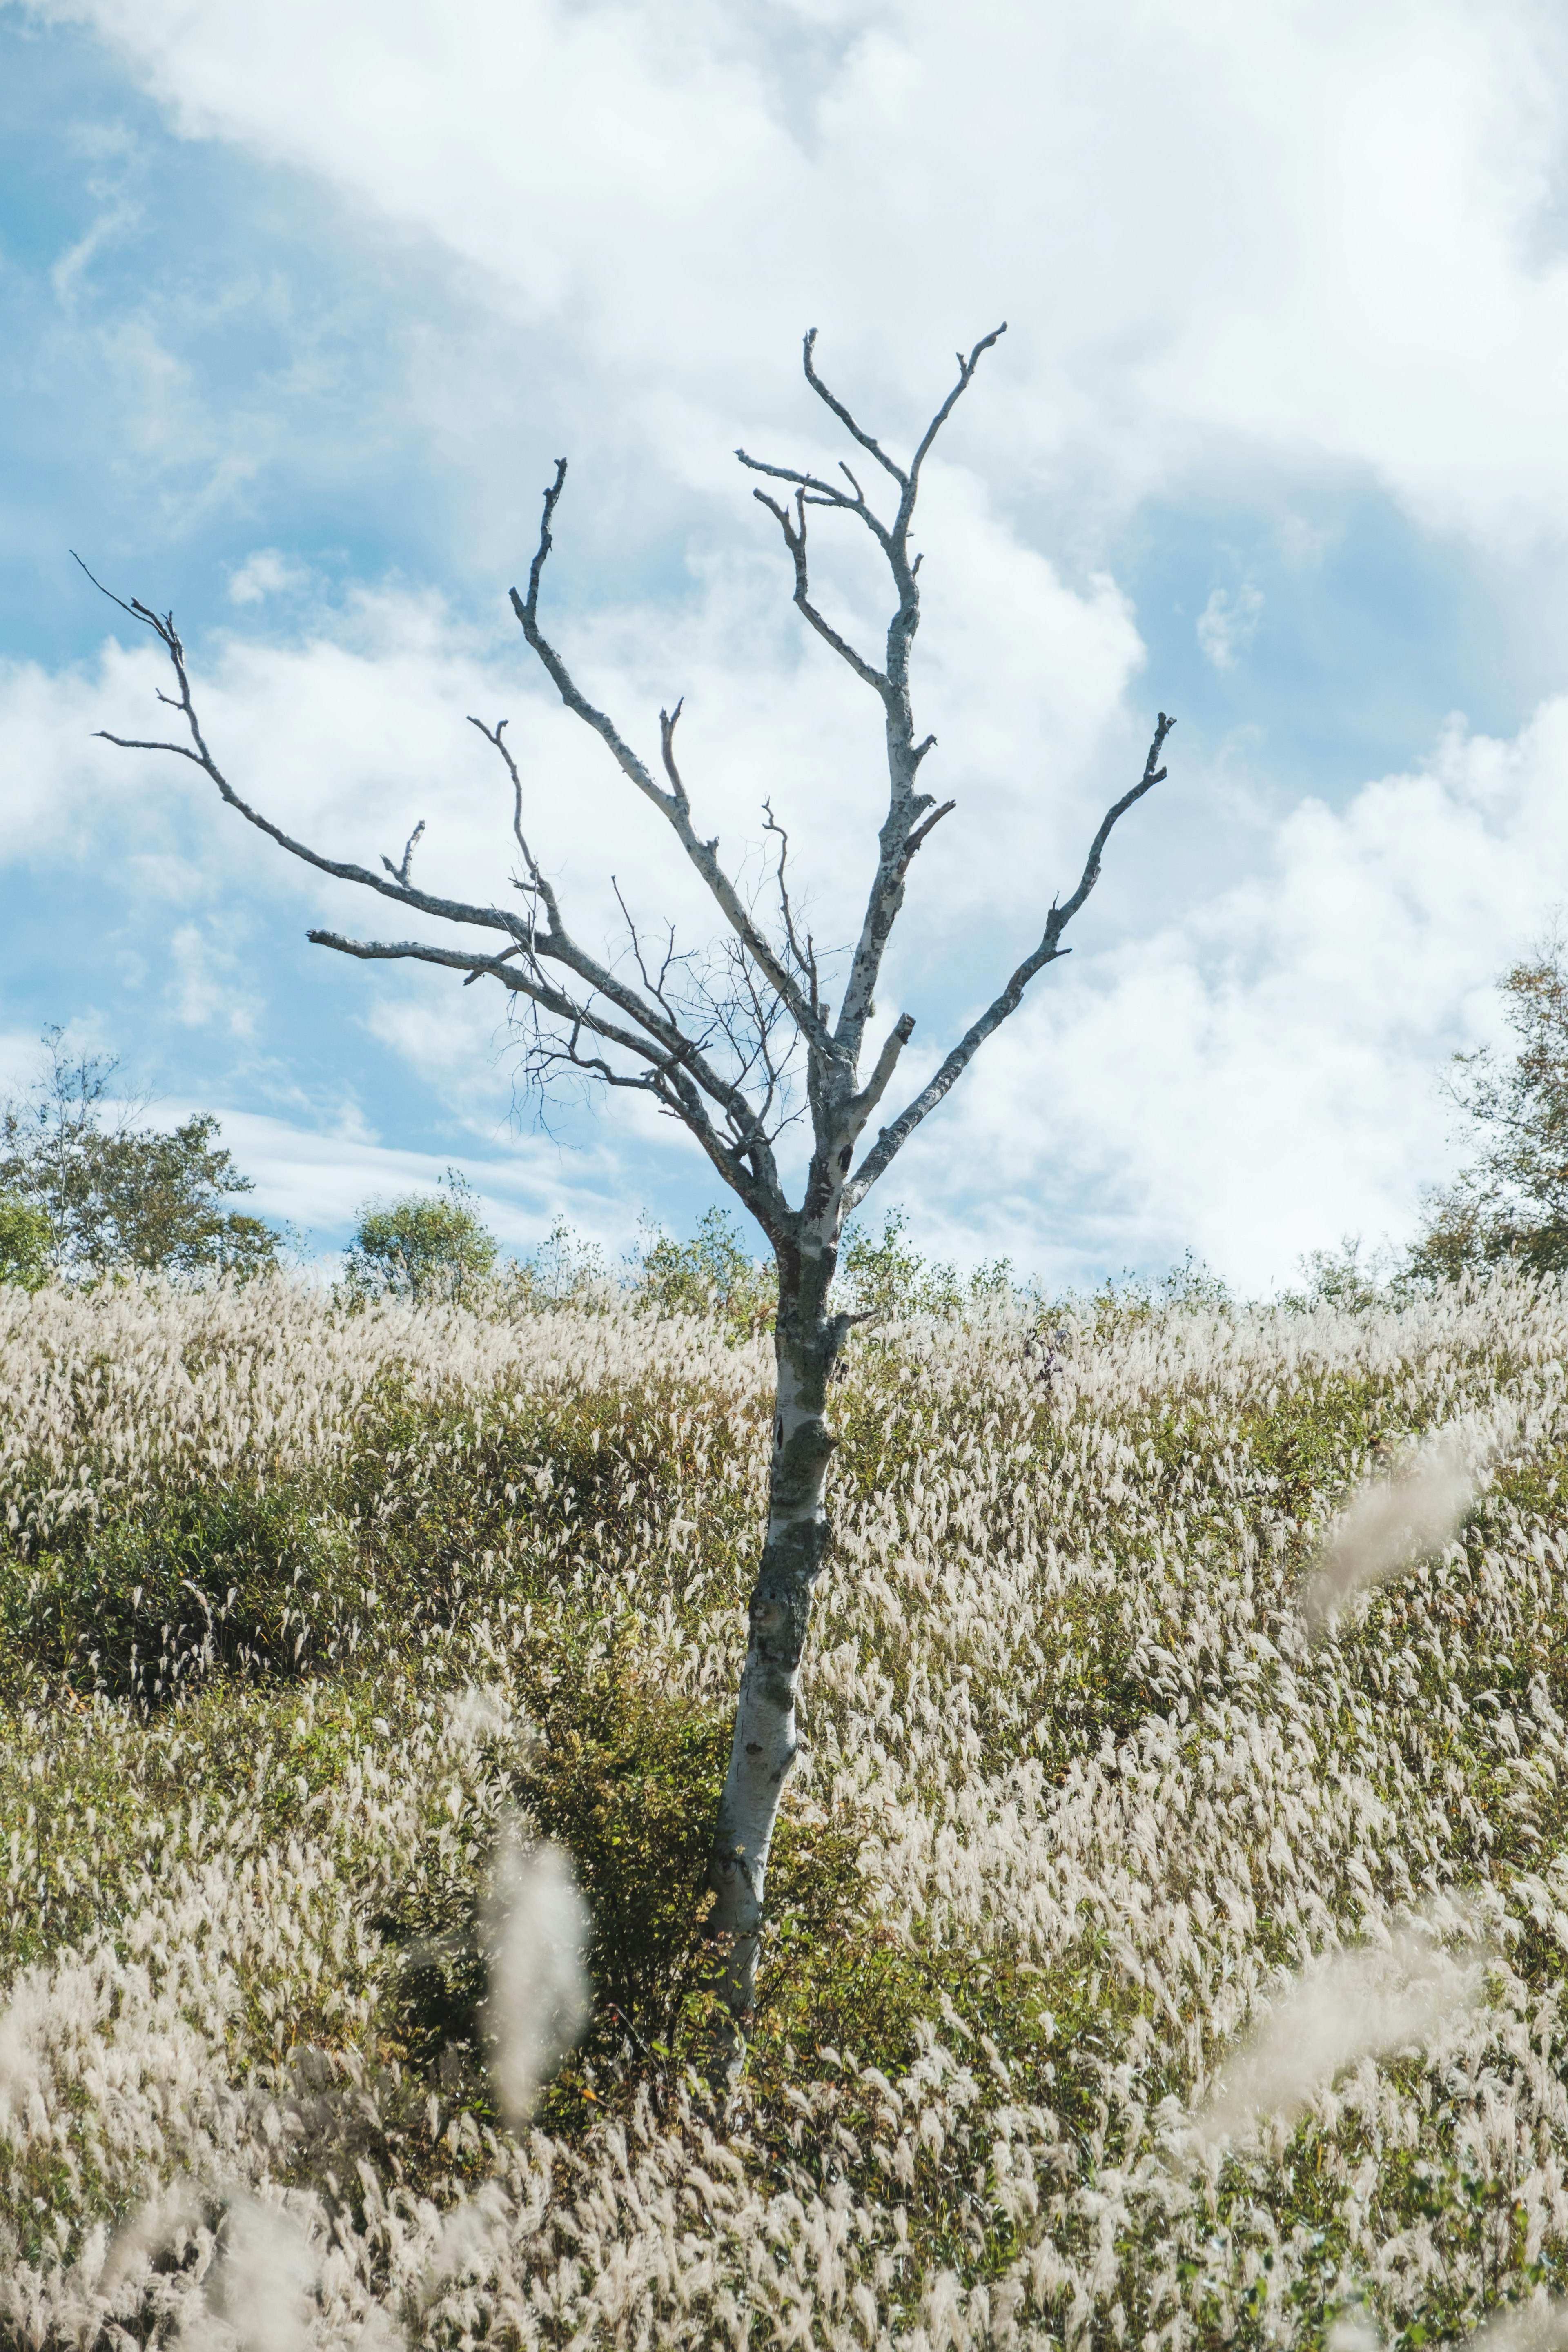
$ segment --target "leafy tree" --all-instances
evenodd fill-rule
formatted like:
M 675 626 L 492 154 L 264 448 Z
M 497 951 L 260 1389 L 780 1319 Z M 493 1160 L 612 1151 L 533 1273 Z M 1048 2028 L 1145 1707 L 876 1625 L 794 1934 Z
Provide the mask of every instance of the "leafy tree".
M 1449 1091 L 1481 1141 L 1480 1157 L 1451 1186 L 1431 1190 L 1425 1198 L 1425 1228 L 1408 1255 L 1406 1278 L 1434 1283 L 1510 1261 L 1539 1273 L 1568 1269 L 1568 973 L 1563 970 L 1568 946 L 1555 931 L 1499 982 L 1517 1050 L 1506 1064 L 1487 1048 L 1457 1056 Z
M 112 1118 L 109 1089 L 118 1064 L 110 1057 L 70 1054 L 58 1028 L 45 1034 L 46 1062 L 30 1092 L 0 1110 L 0 1192 L 18 1206 L 13 1245 L 32 1264 L 41 1242 L 45 1265 L 70 1277 L 94 1279 L 117 1271 L 160 1270 L 194 1278 L 217 1272 L 245 1276 L 277 1265 L 280 1235 L 261 1219 L 226 1207 L 228 1198 L 255 1189 L 217 1140 L 220 1122 L 211 1114 L 198 1114 L 170 1133 L 132 1129 L 133 1105 Z
M 474 1209 L 472 1189 L 458 1172 L 449 1169 L 437 1193 L 412 1193 L 386 1204 L 368 1203 L 362 1211 L 345 1264 L 344 1285 L 350 1297 L 361 1299 L 390 1294 L 421 1304 L 470 1302 L 495 1269 L 500 1247 Z
M 0 1283 L 35 1290 L 47 1281 L 50 1268 L 51 1228 L 43 1213 L 25 1199 L 14 1193 L 0 1193 Z
M 1321 1248 L 1304 1254 L 1299 1261 L 1305 1286 L 1286 1290 L 1279 1296 L 1281 1307 L 1304 1312 L 1323 1304 L 1355 1313 L 1384 1302 L 1391 1293 L 1398 1297 L 1401 1280 L 1391 1255 L 1383 1244 L 1368 1253 L 1361 1234 L 1345 1234 L 1336 1250 Z
M 611 1296 L 617 1287 L 600 1245 L 577 1234 L 563 1218 L 558 1217 L 544 1243 L 510 1270 L 514 1297 L 529 1307 L 547 1309 L 564 1305 L 585 1306 Z
M 880 1321 L 955 1314 L 1007 1294 L 1015 1287 L 1012 1263 L 1005 1257 L 984 1264 L 963 1278 L 952 1265 L 924 1260 L 907 1240 L 908 1213 L 900 1204 L 888 1211 L 880 1234 L 875 1237 L 863 1223 L 847 1228 L 839 1257 L 840 1286 L 847 1307 L 858 1317 Z
M 637 1265 L 636 1286 L 639 1302 L 661 1313 L 714 1314 L 749 1335 L 771 1328 L 778 1299 L 775 1270 L 752 1259 L 745 1249 L 731 1213 L 714 1205 L 700 1219 L 695 1237 L 683 1244 L 655 1229 L 645 1242 Z

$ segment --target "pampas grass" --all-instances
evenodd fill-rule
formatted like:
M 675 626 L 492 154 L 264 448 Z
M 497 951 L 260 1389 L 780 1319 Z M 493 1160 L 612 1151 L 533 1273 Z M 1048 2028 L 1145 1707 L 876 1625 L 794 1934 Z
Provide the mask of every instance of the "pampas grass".
M 1295 2126 L 1310 2098 L 1363 2059 L 1427 2046 L 1440 2028 L 1480 1996 L 1481 1970 L 1405 1927 L 1383 1943 L 1332 1952 L 1292 1980 L 1278 2003 L 1225 2061 L 1222 2084 L 1194 2118 L 1200 2136 L 1232 2138 L 1268 2116 Z
M 1480 2326 L 1548 2328 L 1568 2278 L 1568 1305 L 1554 1285 L 1500 1283 L 1359 1315 L 1098 1306 L 1068 1312 L 1047 1383 L 1015 1305 L 881 1328 L 858 1341 L 837 1394 L 836 1544 L 811 1638 L 801 1763 L 786 1794 L 750 2074 L 728 2102 L 705 2078 L 701 2017 L 679 1976 L 625 2017 L 604 1990 L 626 1841 L 665 1814 L 702 1842 L 704 1759 L 725 1737 L 765 1474 L 771 1370 L 766 1344 L 604 1302 L 542 1314 L 337 1308 L 282 1281 L 232 1292 L 0 1293 L 0 1490 L 7 1513 L 0 1657 L 16 1695 L 0 1766 L 0 2344 L 39 2347 L 163 2344 L 363 2346 L 975 2347 L 1459 2343 Z M 129 1527 L 153 1567 L 175 1508 L 294 1497 L 279 1584 L 289 1617 L 265 1668 L 213 1655 L 112 1691 L 93 1646 L 55 1640 L 52 1595 L 111 1619 Z M 357 1597 L 333 1652 L 292 1649 L 295 1620 L 350 1580 Z M 550 1807 L 551 1834 L 605 1916 L 592 1922 L 528 1807 Z M 593 1745 L 623 1688 L 643 1745 Z M 157 1664 L 171 1643 L 142 1610 L 125 1620 Z M 583 2019 L 577 1953 L 591 1932 L 598 1973 Z
M 512 2130 L 521 2130 L 532 2117 L 541 2087 L 578 2037 L 588 2010 L 588 1988 L 582 1961 L 591 1926 L 567 1856 L 551 1843 L 526 1844 L 514 1819 L 503 1824 L 488 1906 L 487 1953 L 489 1992 L 481 2015 L 494 2044 L 489 2070 L 502 2113 Z
M 1416 1559 L 1442 1549 L 1451 1538 L 1474 1498 L 1479 1464 L 1486 1443 L 1474 1429 L 1443 1428 L 1430 1436 L 1397 1472 L 1374 1476 L 1357 1487 L 1317 1558 L 1303 1597 L 1303 1613 L 1310 1630 L 1320 1637 L 1334 1615 L 1356 1596 L 1404 1571 Z

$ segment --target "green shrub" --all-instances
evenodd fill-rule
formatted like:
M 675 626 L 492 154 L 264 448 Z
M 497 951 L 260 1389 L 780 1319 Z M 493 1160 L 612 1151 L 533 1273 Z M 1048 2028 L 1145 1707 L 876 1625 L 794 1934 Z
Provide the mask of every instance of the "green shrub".
M 744 1249 L 733 1215 L 715 1206 L 702 1214 L 693 1238 L 682 1244 L 658 1230 L 647 1230 L 634 1269 L 634 1291 L 639 1303 L 654 1313 L 715 1316 L 742 1338 L 771 1329 L 777 1307 L 777 1276 L 771 1261 L 754 1261 Z
M 52 1230 L 47 1217 L 37 1207 L 16 1194 L 0 1192 L 0 1282 L 35 1290 L 42 1286 L 49 1275 Z
M 342 1287 L 350 1301 L 389 1295 L 418 1303 L 467 1304 L 478 1298 L 495 1268 L 500 1247 L 475 1211 L 471 1188 L 458 1172 L 449 1169 L 437 1193 L 413 1193 L 386 1204 L 368 1203 L 361 1212 L 345 1261 Z
M 131 1271 L 163 1271 L 199 1280 L 217 1274 L 238 1279 L 277 1270 L 282 1235 L 264 1221 L 225 1205 L 230 1197 L 255 1190 L 217 1139 L 220 1123 L 212 1114 L 198 1114 L 169 1133 L 134 1129 L 124 1108 L 111 1120 L 109 1089 L 118 1066 L 112 1058 L 70 1054 L 58 1029 L 45 1031 L 45 1063 L 28 1093 L 0 1105 L 0 1201 L 20 1202 L 45 1223 L 43 1252 L 50 1267 L 89 1281 Z M 20 1242 L 24 1266 L 37 1263 L 38 1229 L 13 1226 L 11 1247 Z M 4 1211 L 0 1209 L 0 1279 L 7 1251 Z

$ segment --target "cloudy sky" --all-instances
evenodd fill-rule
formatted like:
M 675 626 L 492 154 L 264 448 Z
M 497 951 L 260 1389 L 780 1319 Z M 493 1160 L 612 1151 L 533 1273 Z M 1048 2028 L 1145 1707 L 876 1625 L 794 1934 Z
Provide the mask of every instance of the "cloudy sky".
M 959 805 L 922 857 L 881 1008 L 914 1013 L 916 1077 L 1035 939 L 1107 803 L 1137 772 L 1157 709 L 1177 713 L 1168 781 L 1119 832 L 1068 961 L 1054 968 L 885 1183 L 928 1247 L 1081 1281 L 1195 1253 L 1249 1290 L 1290 1280 L 1299 1254 L 1351 1232 L 1401 1240 L 1458 1151 L 1438 1077 L 1449 1054 L 1499 1034 L 1495 978 L 1568 896 L 1568 20 L 1547 5 L 1222 0 L 0 0 L 0 1080 L 24 1077 L 45 1022 L 121 1060 L 164 1118 L 212 1108 L 270 1211 L 332 1245 L 362 1200 L 465 1167 L 514 1247 L 537 1242 L 558 1214 L 618 1249 L 644 1211 L 682 1230 L 714 1195 L 694 1149 L 637 1106 L 520 1102 L 501 1007 L 426 970 L 353 965 L 305 943 L 310 923 L 364 930 L 355 895 L 269 850 L 176 762 L 109 751 L 90 731 L 153 732 L 157 660 L 69 561 L 178 615 L 217 756 L 249 796 L 331 852 L 375 863 L 424 818 L 426 879 L 489 898 L 510 867 L 503 781 L 464 715 L 510 718 L 538 840 L 585 939 L 617 945 L 612 873 L 637 913 L 703 924 L 658 825 L 531 666 L 505 593 L 525 573 L 553 459 L 572 460 L 547 593 L 553 631 L 589 692 L 651 753 L 659 705 L 685 694 L 685 772 L 704 827 L 754 872 L 766 796 L 790 828 L 819 939 L 849 936 L 879 812 L 879 709 L 792 612 L 780 544 L 731 452 L 834 466 L 843 446 L 800 378 L 800 334 L 816 325 L 823 370 L 894 447 L 907 447 L 951 381 L 954 348 L 1008 320 L 927 477 L 917 717 L 940 738 L 924 779 Z M 876 572 L 822 522 L 822 594 L 868 641 L 884 613 Z

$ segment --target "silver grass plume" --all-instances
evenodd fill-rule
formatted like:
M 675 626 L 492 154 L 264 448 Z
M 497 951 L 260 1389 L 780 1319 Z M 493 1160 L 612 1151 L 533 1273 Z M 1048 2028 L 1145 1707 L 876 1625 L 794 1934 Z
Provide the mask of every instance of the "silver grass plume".
M 1568 2345 L 1568 2303 L 1539 2294 L 1528 2302 L 1501 2308 L 1468 2339 L 1467 2352 L 1564 2352 Z
M 516 2130 L 529 2122 L 543 2083 L 581 2032 L 588 2009 L 588 1988 L 582 1958 L 591 1927 L 587 1908 L 574 1883 L 570 1859 L 550 1843 L 525 1846 L 515 1816 L 505 1821 L 497 1853 L 486 1916 L 489 1987 L 482 2021 L 492 2042 L 491 2079 L 507 2122 Z
M 227 2327 L 208 2333 L 205 2341 L 213 2352 L 231 2342 L 237 2352 L 305 2352 L 310 2339 L 312 2307 L 321 2264 L 301 2221 L 277 2206 L 242 2195 L 230 2207 L 222 2229 L 223 2257 L 218 2275 L 216 2300 Z
M 1455 1423 L 1432 1434 L 1393 1475 L 1369 1478 L 1356 1489 L 1327 1540 L 1316 1553 L 1300 1606 L 1311 1639 L 1321 1640 L 1337 1614 L 1353 1597 L 1407 1570 L 1417 1559 L 1440 1549 L 1452 1538 L 1475 1496 L 1479 1472 L 1503 1434 L 1494 1419 Z
M 1473 1947 L 1466 1967 L 1426 1936 L 1405 1928 L 1383 1945 L 1338 1951 L 1301 1975 L 1228 2060 L 1218 2088 L 1194 2118 L 1198 2129 L 1208 2141 L 1242 2137 L 1257 2118 L 1270 2114 L 1293 2124 L 1315 2094 L 1361 2059 L 1427 2043 L 1454 2015 L 1471 2005 L 1479 1994 L 1480 1972 Z

